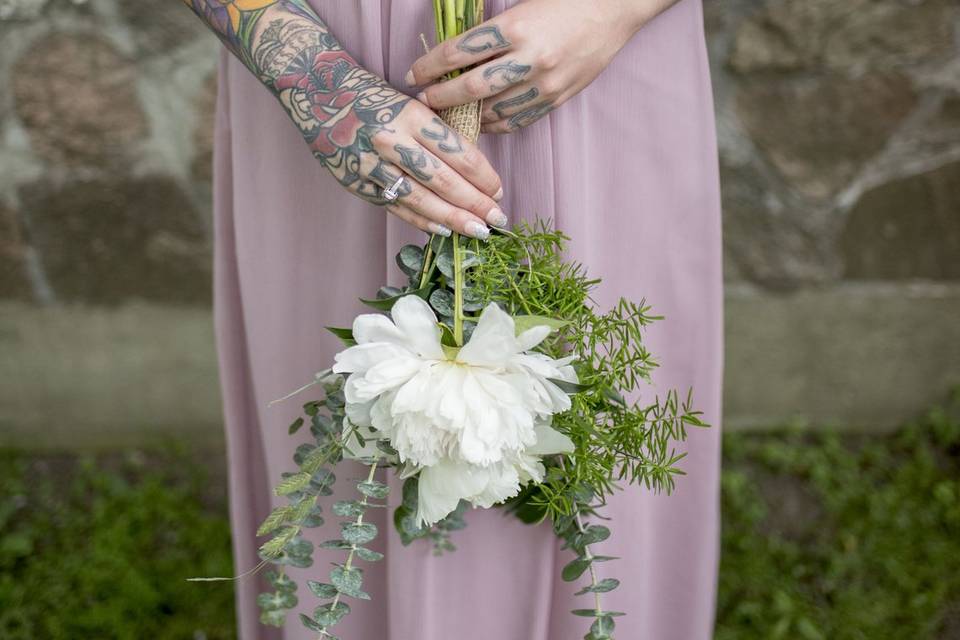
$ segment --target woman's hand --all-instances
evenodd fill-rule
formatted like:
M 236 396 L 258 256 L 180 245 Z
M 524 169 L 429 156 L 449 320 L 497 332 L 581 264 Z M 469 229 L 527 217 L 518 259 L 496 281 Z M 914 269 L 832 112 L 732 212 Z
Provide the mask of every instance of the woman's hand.
M 500 179 L 478 148 L 445 125 L 429 108 L 392 88 L 381 78 L 363 68 L 344 49 L 305 0 L 183 0 L 220 37 L 222 42 L 261 80 L 280 101 L 315 155 L 346 189 L 369 201 L 386 206 L 387 210 L 426 232 L 448 235 L 453 231 L 484 239 L 489 235 L 487 223 L 502 227 L 508 221 L 495 202 L 502 196 Z M 384 197 L 384 191 L 395 188 L 398 196 L 394 201 Z
M 508 220 L 494 201 L 502 196 L 499 178 L 479 149 L 445 124 L 433 111 L 389 86 L 385 81 L 356 64 L 350 65 L 343 60 L 345 52 L 336 51 L 315 54 L 310 68 L 295 66 L 278 76 L 275 85 L 280 100 L 301 129 L 316 158 L 322 162 L 345 188 L 374 203 L 385 205 L 388 211 L 427 232 L 449 235 L 450 230 L 484 239 L 490 234 L 486 223 L 503 227 Z M 390 203 L 384 196 L 384 190 L 393 187 L 400 177 L 404 178 L 398 189 L 398 198 Z M 336 83 L 327 85 L 324 79 L 337 77 Z
M 452 70 L 478 65 L 473 69 L 450 80 L 436 83 L 424 89 L 418 98 L 435 110 L 483 99 L 482 132 L 505 133 L 531 124 L 576 94 L 592 82 L 640 27 L 676 0 L 528 0 L 513 7 L 458 37 L 445 41 L 415 62 L 406 78 L 408 85 L 423 85 L 437 80 Z

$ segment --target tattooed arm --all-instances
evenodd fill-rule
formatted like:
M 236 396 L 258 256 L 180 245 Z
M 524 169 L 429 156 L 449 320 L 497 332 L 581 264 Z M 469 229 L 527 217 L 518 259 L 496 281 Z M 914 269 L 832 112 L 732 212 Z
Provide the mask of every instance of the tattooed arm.
M 429 86 L 417 97 L 432 108 L 439 109 L 484 98 L 482 131 L 504 133 L 529 125 L 542 117 L 590 84 L 638 30 L 654 17 L 674 4 L 678 0 L 594 0 L 589 2 L 564 0 L 528 0 L 518 4 L 455 39 L 448 40 L 415 62 L 406 79 L 408 85 L 426 84 L 438 79 L 450 70 L 479 64 L 475 69 L 451 80 Z
M 392 88 L 384 80 L 363 68 L 348 54 L 306 0 L 183 0 L 218 36 L 228 49 L 246 65 L 277 98 L 305 139 L 314 155 L 346 189 L 373 203 L 384 204 L 383 189 L 392 186 L 402 174 L 408 176 L 400 191 L 400 198 L 386 207 L 390 212 L 425 231 L 449 235 L 451 229 L 471 236 L 484 238 L 490 233 L 485 222 L 500 226 L 508 221 L 494 201 L 501 197 L 500 180 L 480 151 L 444 124 L 430 109 Z

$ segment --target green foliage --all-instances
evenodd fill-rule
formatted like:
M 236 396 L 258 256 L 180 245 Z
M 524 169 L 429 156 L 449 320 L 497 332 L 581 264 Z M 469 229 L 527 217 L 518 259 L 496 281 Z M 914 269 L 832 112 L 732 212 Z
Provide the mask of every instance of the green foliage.
M 960 420 L 955 411 L 937 410 L 924 419 L 891 436 L 841 436 L 832 431 L 813 435 L 797 429 L 786 433 L 726 435 L 723 478 L 723 547 L 719 599 L 718 640 L 761 638 L 815 640 L 945 640 L 960 636 Z
M 74 640 L 84 638 L 106 638 L 118 640 L 205 638 L 209 640 L 235 638 L 232 589 L 201 589 L 184 580 L 198 574 L 231 575 L 232 568 L 224 482 L 207 477 L 208 459 L 172 447 L 161 450 L 75 458 L 60 454 L 32 456 L 12 451 L 0 451 L 0 637 L 4 640 Z

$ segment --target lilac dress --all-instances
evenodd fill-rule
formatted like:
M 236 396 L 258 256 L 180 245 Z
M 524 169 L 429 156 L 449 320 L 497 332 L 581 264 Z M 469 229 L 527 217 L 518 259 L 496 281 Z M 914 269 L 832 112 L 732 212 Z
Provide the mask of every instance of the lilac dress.
M 600 567 L 622 581 L 622 587 L 604 598 L 605 607 L 629 612 L 617 620 L 619 640 L 705 640 L 712 636 L 718 551 L 718 491 L 722 357 L 721 225 L 713 111 L 700 0 L 682 0 L 642 30 L 592 85 L 535 125 L 509 136 L 481 136 L 481 146 L 505 182 L 504 211 L 514 219 L 551 218 L 572 238 L 572 255 L 605 281 L 595 300 L 605 306 L 620 296 L 646 300 L 667 319 L 649 328 L 649 347 L 664 365 L 654 373 L 657 389 L 694 387 L 696 401 L 714 427 L 690 433 L 685 476 L 671 497 L 634 488 L 615 496 L 607 510 L 614 535 L 598 551 L 622 559 Z M 221 65 L 215 152 L 216 322 L 230 465 L 231 512 L 237 572 L 257 563 L 255 529 L 275 501 L 269 489 L 290 466 L 293 448 L 310 436 L 290 437 L 286 428 L 309 395 L 268 408 L 268 402 L 298 387 L 331 362 L 339 343 L 323 326 L 347 326 L 363 308 L 356 299 L 399 277 L 392 258 L 402 244 L 425 240 L 421 233 L 344 191 L 315 159 L 273 97 L 240 63 L 224 55 Z M 591 599 L 572 595 L 581 586 L 560 581 L 559 570 L 572 556 L 561 550 L 548 525 L 529 527 L 495 510 L 467 512 L 468 528 L 454 535 L 458 551 L 435 558 L 426 540 L 403 548 L 383 509 L 374 514 L 386 560 L 363 565 L 372 603 L 350 601 L 353 612 L 335 630 L 343 640 L 578 640 L 586 633 L 585 618 L 574 618 L 568 610 L 591 606 Z M 426 0 L 313 0 L 317 12 L 359 62 L 397 86 L 420 51 L 418 34 L 432 29 L 431 3 Z M 283 632 L 260 627 L 255 599 L 260 583 L 248 578 L 236 584 L 242 639 L 313 639 L 294 615 Z M 298 580 L 324 575 L 344 554 L 317 549 L 313 569 L 290 571 Z M 307 535 L 315 542 L 339 537 L 336 517 Z M 299 611 L 310 612 L 319 602 L 301 587 Z M 490 16 L 513 4 L 513 0 L 487 0 Z M 360 469 L 340 467 L 339 478 L 357 478 Z M 352 497 L 350 483 L 340 482 L 337 496 Z

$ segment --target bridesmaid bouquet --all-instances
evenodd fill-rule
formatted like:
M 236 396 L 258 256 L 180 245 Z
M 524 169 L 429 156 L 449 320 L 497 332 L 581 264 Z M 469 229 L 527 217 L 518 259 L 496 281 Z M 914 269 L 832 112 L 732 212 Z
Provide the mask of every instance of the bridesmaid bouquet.
M 276 566 L 267 576 L 273 590 L 259 596 L 262 623 L 280 626 L 297 602 L 295 582 L 285 573 L 286 566 L 310 567 L 313 544 L 300 535 L 304 528 L 320 526 L 325 521 L 321 498 L 332 494 L 334 465 L 347 457 L 368 466 L 365 478 L 355 484 L 357 498 L 328 505 L 333 515 L 342 518 L 339 537 L 320 546 L 342 550 L 345 560 L 333 567 L 325 581 L 307 580 L 308 590 L 324 602 L 301 621 L 321 638 L 336 638 L 330 630 L 350 612 L 349 599 L 367 599 L 360 562 L 374 562 L 384 557 L 367 546 L 378 536 L 378 527 L 364 519 L 370 509 L 384 508 L 389 486 L 377 479 L 377 470 L 391 468 L 402 481 L 402 497 L 391 518 L 404 545 L 425 538 L 438 553 L 454 550 L 453 532 L 464 527 L 464 509 L 500 507 L 529 524 L 548 521 L 573 555 L 560 573 L 564 581 L 585 581 L 578 595 L 591 596 L 593 605 L 572 612 L 593 620 L 584 640 L 612 639 L 615 618 L 623 613 L 603 609 L 601 595 L 620 585 L 600 567 L 614 558 L 594 554 L 591 546 L 609 538 L 610 529 L 595 522 L 607 496 L 622 483 L 670 492 L 680 471 L 675 442 L 685 439 L 687 426 L 705 426 L 687 394 L 683 401 L 674 391 L 648 405 L 629 399 L 657 365 L 641 340 L 644 327 L 656 319 L 645 304 L 621 299 L 612 310 L 600 312 L 589 296 L 600 280 L 590 279 L 582 265 L 563 259 L 567 237 L 544 222 L 496 231 L 487 243 L 468 238 L 432 236 L 424 246 L 403 246 L 396 263 L 407 279 L 405 287 L 382 287 L 375 298 L 363 301 L 378 312 L 357 316 L 351 328 L 329 329 L 345 343 L 330 369 L 317 374 L 313 382 L 324 395 L 303 405 L 304 414 L 289 427 L 292 435 L 308 423 L 314 441 L 298 446 L 294 458 L 298 471 L 285 473 L 274 491 L 289 501 L 271 512 L 256 533 L 271 537 L 260 548 L 261 559 Z M 457 35 L 482 21 L 482 0 L 434 0 L 438 41 Z M 441 115 L 465 135 L 476 137 L 471 118 L 480 118 L 477 104 Z

